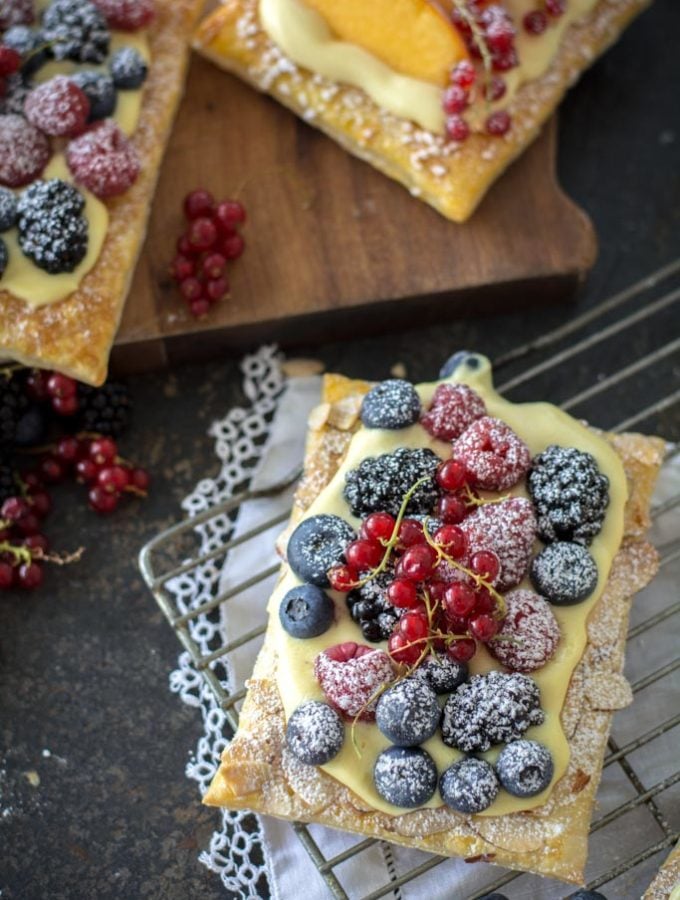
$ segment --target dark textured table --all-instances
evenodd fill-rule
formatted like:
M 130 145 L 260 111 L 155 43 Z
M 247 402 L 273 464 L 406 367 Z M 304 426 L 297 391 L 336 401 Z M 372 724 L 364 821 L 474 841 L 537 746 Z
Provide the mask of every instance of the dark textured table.
M 122 448 L 152 470 L 155 480 L 151 497 L 143 504 L 130 503 L 107 521 L 87 511 L 81 490 L 63 488 L 48 530 L 59 550 L 87 544 L 84 561 L 64 571 L 52 571 L 45 588 L 35 595 L 0 597 L 0 897 L 15 900 L 78 898 L 224 898 L 219 880 L 196 861 L 217 820 L 217 813 L 200 807 L 195 786 L 184 778 L 184 766 L 200 732 L 199 715 L 168 692 L 167 675 L 177 659 L 178 643 L 140 580 L 135 561 L 141 543 L 178 518 L 180 502 L 198 479 L 217 470 L 207 425 L 241 400 L 238 360 L 231 358 L 131 380 L 138 416 Z M 400 334 L 303 349 L 333 369 L 370 378 L 385 377 L 395 362 L 404 362 L 413 381 L 435 377 L 440 361 L 456 348 L 470 347 L 495 356 L 559 323 L 680 254 L 680 124 L 678 111 L 680 6 L 675 0 L 659 0 L 571 93 L 561 110 L 559 172 L 565 188 L 592 216 L 600 237 L 600 256 L 578 305 L 443 325 Z M 577 377 L 589 379 L 626 360 L 628 344 L 613 342 L 595 366 L 579 370 Z M 647 379 L 635 379 L 628 385 L 632 408 L 651 400 Z M 635 340 L 635 357 L 653 348 L 660 339 L 654 329 L 640 329 Z M 657 427 L 678 438 L 678 415 L 666 413 Z M 531 384 L 534 397 L 554 387 L 548 379 Z

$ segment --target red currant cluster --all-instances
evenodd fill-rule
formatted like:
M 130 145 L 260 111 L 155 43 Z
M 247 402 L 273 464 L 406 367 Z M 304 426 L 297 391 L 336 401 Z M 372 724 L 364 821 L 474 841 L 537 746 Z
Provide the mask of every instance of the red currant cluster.
M 82 435 L 64 437 L 39 459 L 35 472 L 24 476 L 24 481 L 33 475 L 46 484 L 56 484 L 64 481 L 72 474 L 78 482 L 87 485 L 89 505 L 95 511 L 101 514 L 109 514 L 116 509 L 124 493 L 146 496 L 150 482 L 150 477 L 147 471 L 119 457 L 117 444 L 111 437 Z
M 550 18 L 559 18 L 564 14 L 566 7 L 566 0 L 543 0 L 542 4 L 537 9 L 531 10 L 525 14 L 522 21 L 524 29 L 530 34 L 535 35 L 540 35 L 546 30 L 549 24 Z
M 188 194 L 184 201 L 184 213 L 189 224 L 187 229 L 177 241 L 177 253 L 171 265 L 171 273 L 193 315 L 200 318 L 206 315 L 212 305 L 226 296 L 229 290 L 229 283 L 226 276 L 227 263 L 240 257 L 246 245 L 237 227 L 246 221 L 246 212 L 241 203 L 235 200 L 224 200 L 217 203 L 207 190 L 197 189 Z
M 49 557 L 49 543 L 47 537 L 42 533 L 43 521 L 52 508 L 51 498 L 39 478 L 29 478 L 25 486 L 25 497 L 9 497 L 0 508 L 0 590 L 7 590 L 16 587 L 28 590 L 36 589 L 42 584 L 44 576 L 42 562 Z
M 468 485 L 469 477 L 464 465 L 456 459 L 451 459 L 441 463 L 436 472 L 436 480 L 442 492 L 435 514 L 441 524 L 431 536 L 425 523 L 418 520 L 381 512 L 372 513 L 363 520 L 358 539 L 350 543 L 345 550 L 345 564 L 334 567 L 327 573 L 333 589 L 347 593 L 388 570 L 394 575 L 386 590 L 386 600 L 401 613 L 388 642 L 388 650 L 393 660 L 406 665 L 414 665 L 430 651 L 446 651 L 456 662 L 467 662 L 476 653 L 476 641 L 487 642 L 493 639 L 499 630 L 504 614 L 504 600 L 492 586 L 500 571 L 499 557 L 489 549 L 469 553 L 468 537 L 459 525 L 479 502 Z
M 515 28 L 508 12 L 503 5 L 496 3 L 488 4 L 483 0 L 455 0 L 455 6 L 452 16 L 454 23 L 462 35 L 470 54 L 475 58 L 481 60 L 487 51 L 490 58 L 492 69 L 497 72 L 507 71 L 519 64 L 515 46 Z
M 74 379 L 60 373 L 34 369 L 28 375 L 26 381 L 26 393 L 31 400 L 41 403 L 48 402 L 55 413 L 61 416 L 72 416 L 78 411 L 79 405 L 77 383 Z

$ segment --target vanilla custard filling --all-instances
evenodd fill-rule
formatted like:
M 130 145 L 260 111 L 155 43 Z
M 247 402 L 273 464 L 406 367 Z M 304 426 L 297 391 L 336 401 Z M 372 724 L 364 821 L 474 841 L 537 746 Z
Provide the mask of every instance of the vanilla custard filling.
M 490 362 L 477 355 L 478 369 L 462 364 L 448 380 L 467 384 L 484 399 L 489 414 L 506 422 L 526 443 L 534 457 L 552 443 L 591 453 L 610 482 L 610 500 L 602 529 L 589 548 L 599 570 L 596 590 L 582 603 L 568 607 L 550 606 L 560 625 L 561 636 L 555 655 L 546 665 L 529 675 L 539 686 L 545 722 L 527 729 L 526 737 L 543 743 L 553 755 L 554 778 L 546 790 L 532 798 L 519 799 L 502 790 L 494 803 L 480 815 L 493 816 L 534 808 L 546 802 L 555 783 L 565 774 L 569 760 L 569 747 L 559 719 L 573 671 L 583 655 L 587 640 L 586 626 L 589 613 L 602 595 L 614 557 L 622 540 L 627 484 L 621 460 L 605 440 L 551 404 L 541 403 L 514 404 L 501 398 L 493 388 Z M 326 698 L 315 678 L 313 668 L 315 657 L 327 647 L 347 641 L 365 642 L 356 624 L 350 618 L 343 594 L 328 590 L 336 606 L 336 621 L 321 637 L 303 640 L 291 638 L 280 625 L 278 611 L 282 596 L 300 581 L 289 569 L 272 596 L 268 608 L 277 656 L 277 677 L 286 720 L 302 701 Z M 307 511 L 304 518 L 326 512 L 339 515 L 357 528 L 361 522 L 351 514 L 342 494 L 347 471 L 357 467 L 361 461 L 403 447 L 428 447 L 444 459 L 450 457 L 450 444 L 433 439 L 419 424 L 398 431 L 374 430 L 361 427 L 353 437 L 345 457 L 335 476 Z M 350 737 L 351 723 L 346 723 L 346 737 L 340 753 L 322 768 L 375 809 L 395 816 L 405 811 L 384 801 L 375 789 L 372 774 L 377 755 L 391 743 L 373 723 L 358 722 L 353 730 L 360 757 Z M 434 759 L 440 774 L 464 754 L 443 744 L 439 731 L 422 745 Z M 472 675 L 493 669 L 506 670 L 480 646 L 469 667 Z M 438 382 L 417 387 L 424 408 L 428 406 Z M 425 807 L 434 808 L 443 805 L 438 790 Z M 481 755 L 492 762 L 501 750 L 500 745 Z M 522 483 L 510 492 L 516 495 L 527 496 Z M 527 578 L 519 586 L 533 589 Z M 386 650 L 386 641 L 373 645 Z
M 107 234 L 109 219 L 107 206 L 94 195 L 78 184 L 85 201 L 83 213 L 88 223 L 88 245 L 85 257 L 72 272 L 51 274 L 38 267 L 22 252 L 18 240 L 18 230 L 14 227 L 1 235 L 7 246 L 9 259 L 4 273 L 0 278 L 0 291 L 6 291 L 23 300 L 31 307 L 38 308 L 61 300 L 77 290 L 83 279 L 95 265 Z M 117 91 L 116 109 L 111 117 L 126 135 L 131 136 L 136 129 L 141 113 L 144 85 L 138 89 Z M 111 31 L 110 55 L 123 46 L 134 47 L 149 64 L 151 56 L 149 44 L 145 32 L 127 33 Z M 43 82 L 59 74 L 69 74 L 82 69 L 106 71 L 107 64 L 81 66 L 68 60 L 60 61 L 47 62 L 36 74 L 35 83 Z M 59 178 L 70 183 L 74 181 L 62 152 L 52 156 L 40 179 Z M 25 187 L 14 192 L 20 193 Z
M 348 84 L 361 89 L 380 107 L 401 118 L 410 119 L 433 133 L 444 134 L 445 128 L 441 88 L 437 85 L 401 74 L 358 45 L 336 39 L 322 16 L 299 0 L 259 0 L 259 14 L 261 25 L 272 41 L 295 63 L 334 82 Z M 543 76 L 552 63 L 566 29 L 589 13 L 599 0 L 569 0 L 564 15 L 550 21 L 549 26 L 541 36 L 528 34 L 521 25 L 524 14 L 535 7 L 535 0 L 505 0 L 505 5 L 512 17 L 517 29 L 515 44 L 519 60 L 518 66 L 503 74 L 507 87 L 506 95 L 493 108 L 506 107 L 522 84 Z M 470 116 L 477 125 L 486 114 L 486 105 L 482 103 L 477 110 L 470 110 Z

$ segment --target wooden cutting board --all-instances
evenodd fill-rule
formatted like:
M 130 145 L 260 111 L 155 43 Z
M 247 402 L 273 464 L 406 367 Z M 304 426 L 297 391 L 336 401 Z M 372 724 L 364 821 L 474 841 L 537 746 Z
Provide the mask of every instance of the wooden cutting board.
M 596 239 L 590 219 L 562 191 L 555 178 L 556 126 L 553 119 L 536 142 L 493 187 L 472 219 L 462 227 L 449 221 L 268 98 L 194 54 L 184 98 L 161 172 L 146 243 L 132 285 L 114 355 L 114 370 L 134 371 L 269 341 L 289 345 L 334 339 L 492 311 L 510 312 L 529 304 L 568 299 L 586 275 L 596 255 Z M 218 198 L 239 197 L 247 208 L 246 252 L 230 269 L 231 297 L 216 306 L 204 321 L 193 320 L 167 272 L 182 225 L 181 198 L 197 185 L 211 190 Z

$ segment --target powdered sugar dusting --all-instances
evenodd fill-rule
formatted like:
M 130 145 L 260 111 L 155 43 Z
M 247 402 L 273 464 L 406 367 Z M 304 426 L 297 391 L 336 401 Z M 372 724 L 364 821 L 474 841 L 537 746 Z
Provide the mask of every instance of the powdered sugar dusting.
M 374 720 L 379 690 L 394 680 L 396 672 L 388 654 L 379 649 L 372 649 L 368 653 L 343 662 L 335 661 L 324 651 L 317 656 L 314 665 L 314 674 L 331 704 L 338 709 L 341 714 L 350 719 L 360 715 L 362 720 L 370 721 Z
M 298 706 L 289 719 L 286 731 L 286 742 L 289 749 L 297 759 L 306 764 L 315 766 L 324 764 L 337 755 L 344 741 L 344 726 L 338 714 L 328 705 L 319 701 L 309 701 Z
M 526 473 L 531 462 L 531 457 L 528 447 L 506 423 L 494 417 L 485 416 L 474 421 L 453 444 L 453 457 L 463 462 L 468 470 L 474 477 L 477 486 L 483 489 L 498 491 L 506 490 L 518 482 Z
M 527 571 L 536 534 L 536 520 L 532 503 L 526 499 L 513 497 L 499 502 L 483 505 L 460 524 L 467 537 L 470 555 L 480 550 L 490 550 L 498 556 L 501 566 L 496 585 L 499 590 L 504 591 L 519 584 Z
M 492 655 L 508 668 L 525 673 L 533 671 L 543 666 L 554 654 L 560 638 L 560 628 L 549 603 L 543 598 L 529 590 L 519 589 L 505 595 L 507 615 L 494 641 L 489 643 L 488 648 Z
M 51 155 L 50 145 L 47 137 L 20 115 L 9 114 L 0 116 L 0 183 L 12 187 L 18 187 L 29 183 L 41 174 Z

